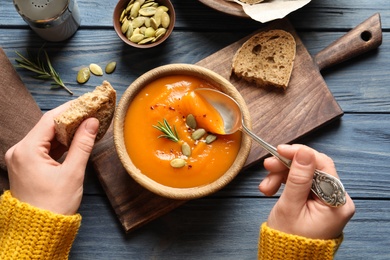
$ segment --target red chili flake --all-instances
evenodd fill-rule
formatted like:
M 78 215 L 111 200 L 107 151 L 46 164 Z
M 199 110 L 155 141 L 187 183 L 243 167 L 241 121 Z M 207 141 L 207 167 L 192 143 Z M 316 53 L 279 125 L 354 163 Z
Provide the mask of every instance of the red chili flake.
M 192 167 L 192 165 L 188 165 L 188 169 L 191 169 Z
M 204 114 L 203 117 L 206 117 L 208 115 Z
M 173 107 L 169 107 L 169 110 L 175 111 L 175 108 Z

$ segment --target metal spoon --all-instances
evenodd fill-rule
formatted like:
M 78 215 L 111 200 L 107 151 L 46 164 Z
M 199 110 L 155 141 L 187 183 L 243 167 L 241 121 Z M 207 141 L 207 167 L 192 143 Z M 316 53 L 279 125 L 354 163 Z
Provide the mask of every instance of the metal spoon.
M 247 134 L 254 140 L 260 144 L 263 148 L 276 157 L 286 166 L 290 168 L 292 161 L 280 155 L 274 147 L 257 136 L 246 127 L 243 118 L 242 110 L 237 102 L 229 96 L 217 90 L 205 88 L 200 88 L 195 90 L 196 93 L 200 95 L 219 112 L 224 122 L 224 133 L 220 133 L 216 132 L 216 134 L 231 134 L 239 130 L 243 130 Z M 345 190 L 340 180 L 333 176 L 325 172 L 316 169 L 314 175 L 311 189 L 318 198 L 331 207 L 338 207 L 343 205 L 346 203 Z

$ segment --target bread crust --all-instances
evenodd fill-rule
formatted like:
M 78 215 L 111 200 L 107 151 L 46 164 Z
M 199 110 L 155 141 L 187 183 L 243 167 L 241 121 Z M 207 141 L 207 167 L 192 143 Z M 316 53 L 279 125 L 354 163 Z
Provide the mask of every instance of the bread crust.
M 296 53 L 296 43 L 294 38 L 290 33 L 283 30 L 271 30 L 269 31 L 264 31 L 256 34 L 249 39 L 238 49 L 233 58 L 232 65 L 232 71 L 237 77 L 245 79 L 246 81 L 253 82 L 257 85 L 263 87 L 267 87 L 271 86 L 286 89 L 290 80 Z
M 110 126 L 114 113 L 116 105 L 116 92 L 108 81 L 103 81 L 102 85 L 96 87 L 94 91 L 86 93 L 79 97 L 71 103 L 70 107 L 59 115 L 54 118 L 56 135 L 56 139 L 62 144 L 69 148 L 76 130 L 85 119 L 92 117 L 99 119 L 99 127 L 96 139 L 97 142 L 102 138 Z

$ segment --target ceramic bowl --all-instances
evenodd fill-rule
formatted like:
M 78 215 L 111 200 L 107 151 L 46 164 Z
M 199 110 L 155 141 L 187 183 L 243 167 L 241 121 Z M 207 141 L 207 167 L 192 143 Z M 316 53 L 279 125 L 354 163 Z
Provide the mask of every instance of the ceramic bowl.
M 162 77 L 174 75 L 185 75 L 194 76 L 205 80 L 210 83 L 221 91 L 231 96 L 238 102 L 242 109 L 246 125 L 251 126 L 249 112 L 247 106 L 243 98 L 235 87 L 227 80 L 218 74 L 208 69 L 196 65 L 184 64 L 171 64 L 155 68 L 142 75 L 133 82 L 125 91 L 120 100 L 117 107 L 114 118 L 114 140 L 115 146 L 119 159 L 130 176 L 143 187 L 156 194 L 168 198 L 180 200 L 189 200 L 207 196 L 221 189 L 234 179 L 241 170 L 245 163 L 250 151 L 251 145 L 251 139 L 243 133 L 241 135 L 241 146 L 233 164 L 230 167 L 223 175 L 213 182 L 202 186 L 187 188 L 175 188 L 166 186 L 159 183 L 145 175 L 134 165 L 126 150 L 124 134 L 124 121 L 129 107 L 133 100 L 140 90 L 150 83 Z
M 176 18 L 175 14 L 175 10 L 170 0 L 155 0 L 159 5 L 167 6 L 169 10 L 168 12 L 170 19 L 170 23 L 166 31 L 165 35 L 156 41 L 142 44 L 135 43 L 131 41 L 122 33 L 120 20 L 123 10 L 127 7 L 130 0 L 119 0 L 114 10 L 113 17 L 113 22 L 114 28 L 117 34 L 122 41 L 127 44 L 134 47 L 139 48 L 151 48 L 156 46 L 162 43 L 169 37 L 173 30 Z

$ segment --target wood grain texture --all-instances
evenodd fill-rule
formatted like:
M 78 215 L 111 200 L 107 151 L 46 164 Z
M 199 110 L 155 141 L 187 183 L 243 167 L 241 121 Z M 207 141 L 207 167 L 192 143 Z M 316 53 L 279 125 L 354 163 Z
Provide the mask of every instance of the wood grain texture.
M 187 203 L 168 214 L 157 219 L 148 225 L 125 236 L 119 232 L 111 232 L 121 227 L 112 213 L 106 198 L 86 196 L 80 212 L 83 216 L 83 224 L 72 248 L 70 259 L 103 259 L 224 259 L 256 259 L 259 226 L 261 222 L 266 221 L 270 209 L 275 203 L 277 199 L 261 199 L 257 197 L 246 198 L 242 197 L 206 198 L 192 201 Z M 387 260 L 390 253 L 390 242 L 387 238 L 390 227 L 390 202 L 381 200 L 373 200 L 369 202 L 355 199 L 356 213 L 345 229 L 345 239 L 336 255 L 335 260 L 377 259 L 382 260 Z
M 390 10 L 387 8 L 388 4 L 388 0 L 376 0 L 375 3 L 365 0 L 348 1 L 330 0 L 326 1 L 312 0 L 308 5 L 290 14 L 289 18 L 293 23 L 295 28 L 299 30 L 304 29 L 345 31 L 354 27 L 362 21 L 366 19 L 373 13 L 380 12 L 383 22 L 383 29 L 390 29 Z M 239 32 L 243 30 L 254 30 L 263 24 L 246 18 L 229 15 L 210 8 L 202 3 L 198 0 L 172 0 L 177 14 L 175 26 L 175 30 L 185 30 L 190 29 L 211 31 Z M 112 28 L 112 16 L 114 7 L 117 1 L 83 0 L 77 1 L 82 18 L 80 30 L 88 30 L 91 28 Z M 13 28 L 29 28 L 16 11 L 11 1 L 1 1 L 0 9 L 1 13 L 0 20 L 0 27 Z M 218 3 L 224 0 L 210 0 Z
M 313 0 L 307 6 L 289 15 L 290 19 L 308 52 L 313 56 L 361 22 L 378 11 L 382 15 L 383 43 L 378 49 L 321 72 L 328 87 L 344 112 L 342 118 L 297 140 L 331 156 L 335 161 L 338 172 L 348 192 L 355 201 L 357 212 L 345 230 L 345 239 L 334 259 L 388 259 L 390 254 L 389 234 L 390 168 L 390 93 L 389 88 L 390 32 L 390 7 L 387 0 L 370 1 L 366 0 L 347 1 L 329 0 Z M 70 259 L 256 259 L 258 227 L 266 218 L 277 198 L 268 198 L 259 193 L 257 186 L 267 173 L 260 161 L 239 174 L 235 180 L 222 190 L 207 198 L 188 202 L 138 229 L 126 235 L 91 164 L 88 167 L 84 188 L 84 196 L 80 210 L 83 220 L 80 231 L 72 248 Z M 103 78 L 94 77 L 85 85 L 80 86 L 75 83 L 75 76 L 79 68 L 91 62 L 105 63 L 110 60 L 118 61 L 117 71 L 106 78 L 115 84 L 119 95 L 136 77 L 156 66 L 176 62 L 195 63 L 265 26 L 248 19 L 224 14 L 208 7 L 197 0 L 173 0 L 177 15 L 176 27 L 169 40 L 160 47 L 146 52 L 142 52 L 123 46 L 113 30 L 111 12 L 117 1 L 78 0 L 82 21 L 81 27 L 72 39 L 61 44 L 46 43 L 46 47 L 56 68 L 78 96 L 100 84 Z M 40 48 L 43 43 L 28 27 L 15 11 L 11 1 L 0 1 L 0 45 L 12 62 L 16 56 L 14 51 L 24 52 L 26 48 Z M 20 76 L 41 109 L 46 111 L 72 98 L 66 92 L 50 90 L 46 83 L 32 79 L 27 71 L 17 70 Z

